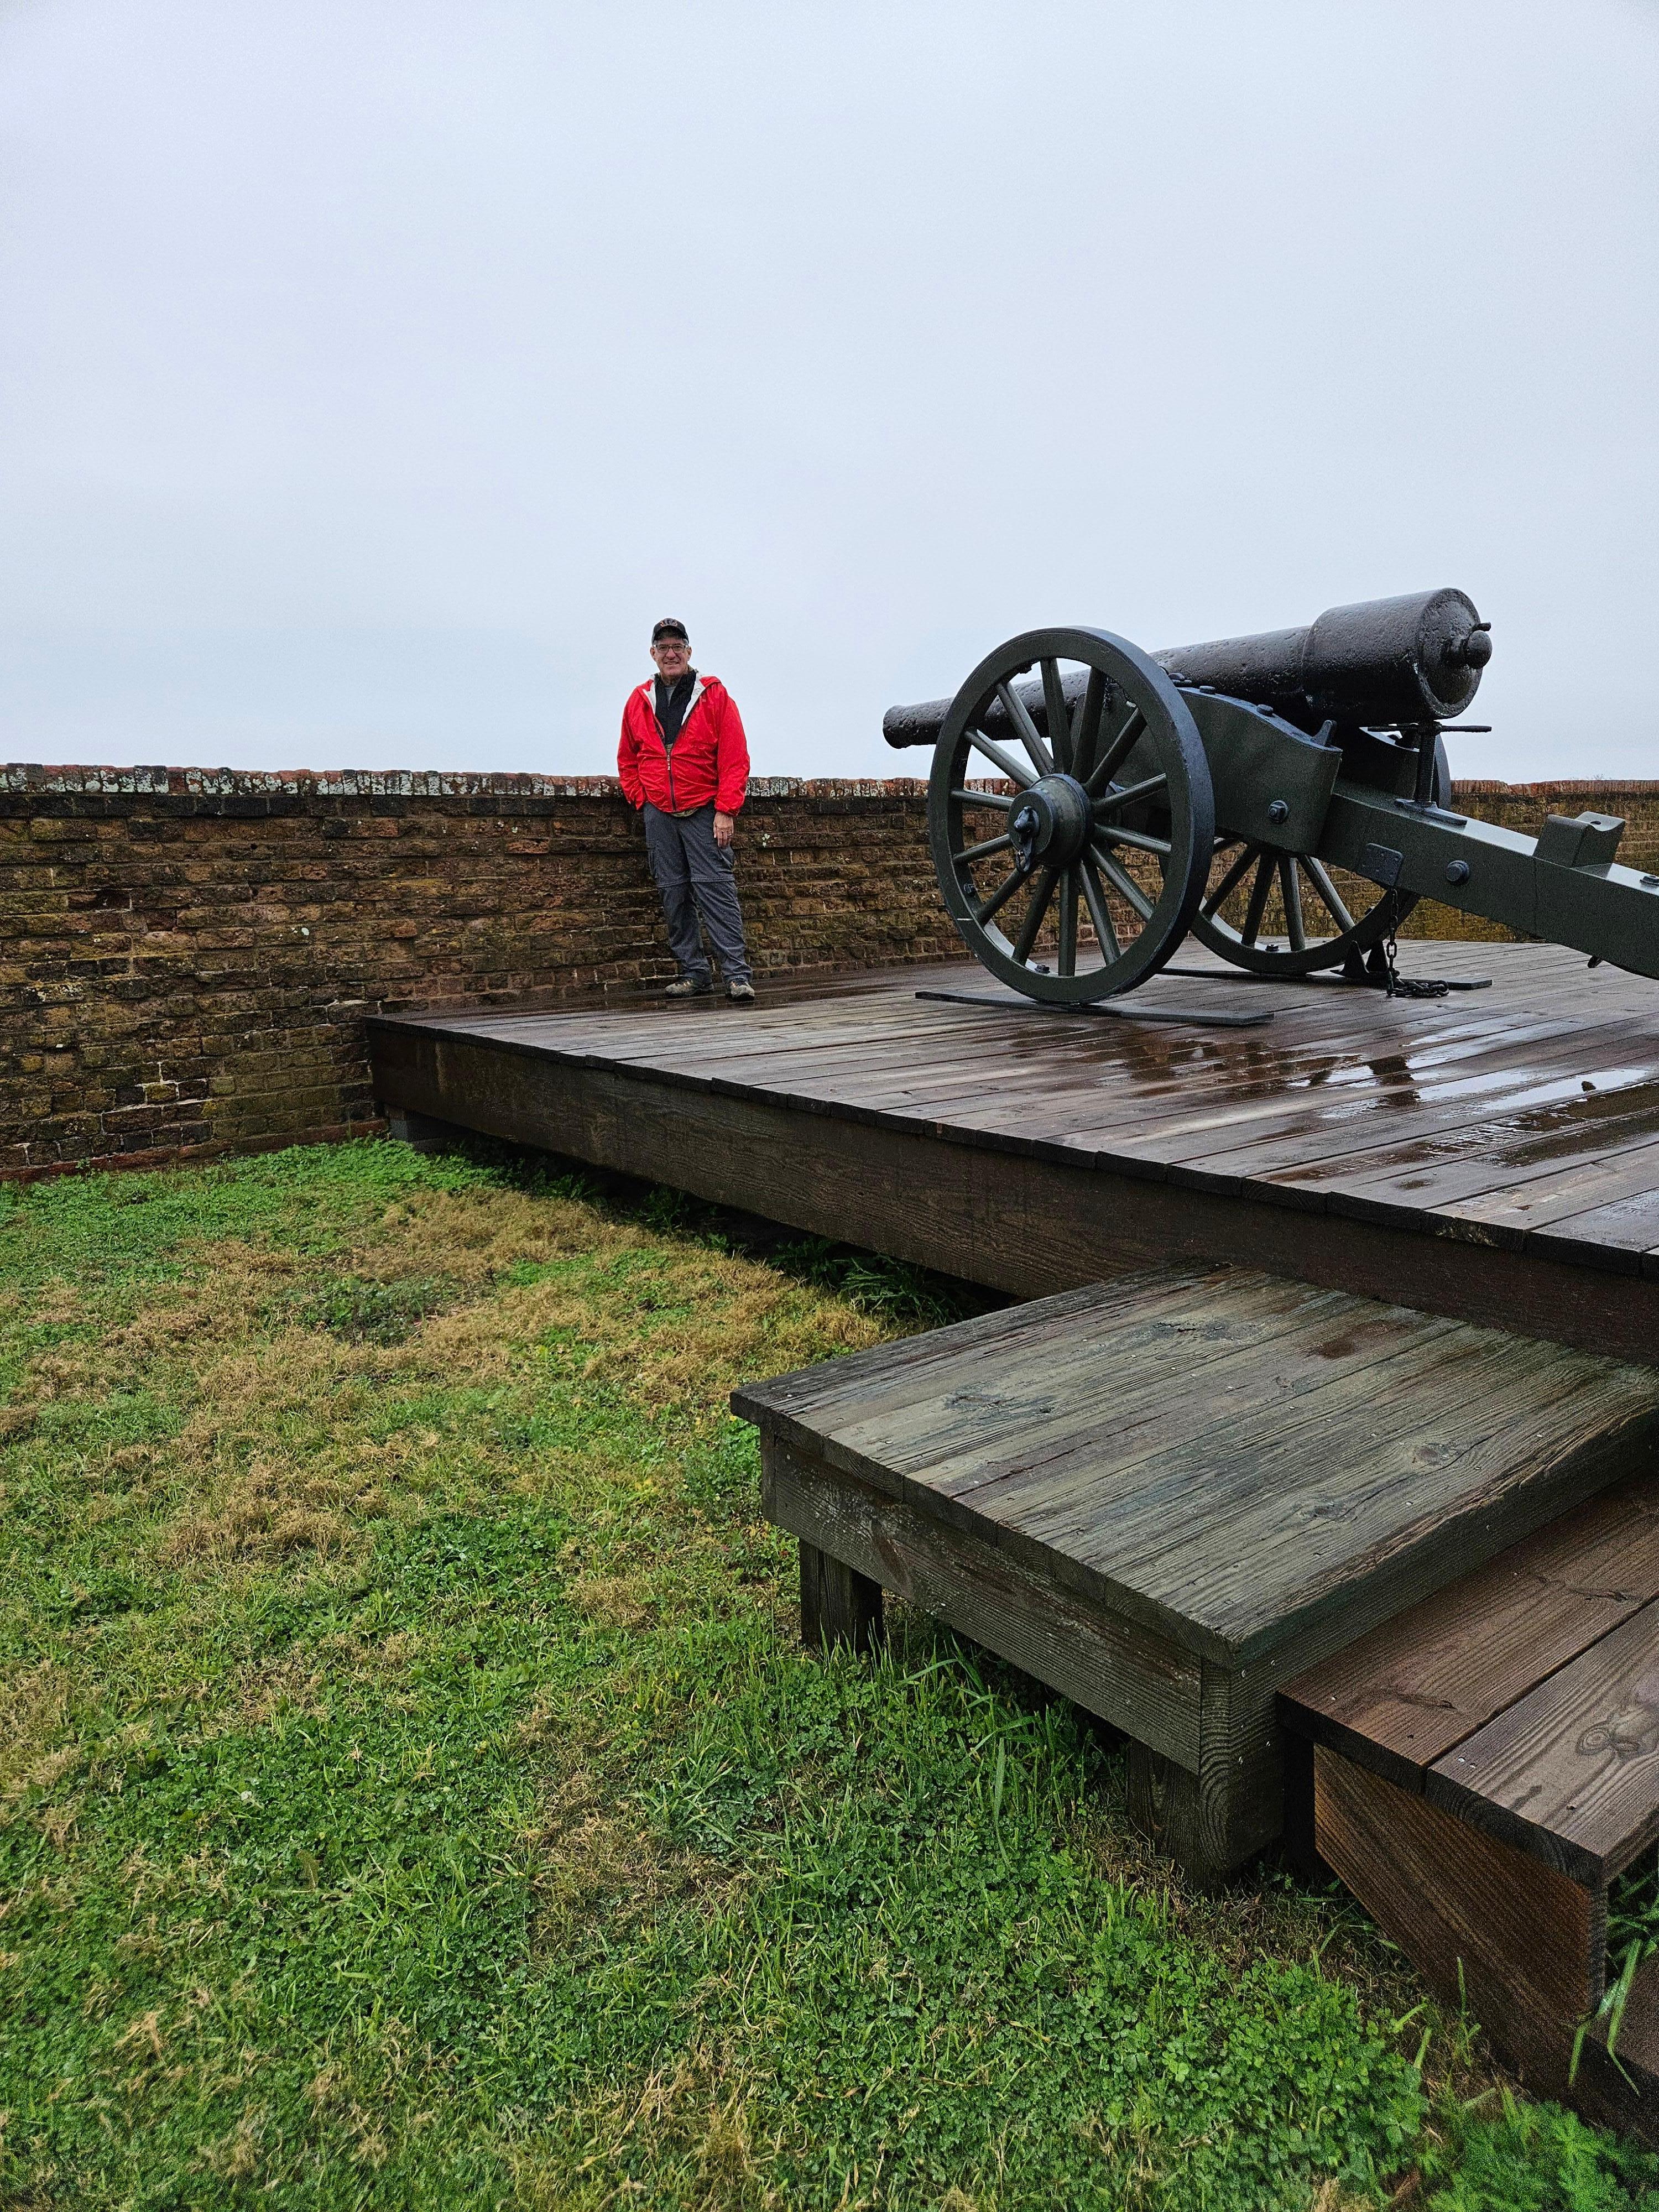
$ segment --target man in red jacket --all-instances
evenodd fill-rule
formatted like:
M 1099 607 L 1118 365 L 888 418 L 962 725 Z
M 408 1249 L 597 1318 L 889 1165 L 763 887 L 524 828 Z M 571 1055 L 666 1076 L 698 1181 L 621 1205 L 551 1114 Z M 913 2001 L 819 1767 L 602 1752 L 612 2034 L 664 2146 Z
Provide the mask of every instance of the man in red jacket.
M 714 988 L 709 961 L 698 931 L 700 920 L 732 1001 L 752 1002 L 755 997 L 733 880 L 735 821 L 745 797 L 749 761 L 739 712 L 721 683 L 692 668 L 688 633 L 684 623 L 671 618 L 655 623 L 650 651 L 659 673 L 630 693 L 623 712 L 618 756 L 618 774 L 629 802 L 643 814 L 648 860 L 663 900 L 671 945 L 680 973 L 666 991 L 675 1000 L 708 994 Z

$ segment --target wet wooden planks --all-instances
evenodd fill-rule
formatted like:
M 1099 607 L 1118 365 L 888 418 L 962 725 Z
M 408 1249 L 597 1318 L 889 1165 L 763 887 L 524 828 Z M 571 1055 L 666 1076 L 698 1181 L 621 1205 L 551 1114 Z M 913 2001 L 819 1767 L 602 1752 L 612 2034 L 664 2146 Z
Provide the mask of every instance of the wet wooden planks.
M 769 1512 L 813 1550 L 828 1551 L 872 1583 L 898 1588 L 1091 1707 L 1190 1778 L 1189 1802 L 1172 1826 L 1172 1846 L 1200 1870 L 1225 1870 L 1278 1829 L 1279 1805 L 1273 1696 L 1277 1684 L 1650 1458 L 1659 1428 L 1659 1380 L 1647 1370 L 1251 1271 L 1193 1268 L 1150 1270 L 739 1390 L 733 1408 L 761 1426 Z
M 1659 1469 L 1650 1467 L 1358 1640 L 1284 1692 L 1289 1723 L 1352 1760 L 1590 1886 L 1604 1885 L 1659 1836 Z
M 637 1172 L 1020 1292 L 1048 1291 L 1163 1255 L 1246 1261 L 1370 1295 L 1406 1286 L 1428 1308 L 1638 1358 L 1659 1336 L 1659 992 L 1547 946 L 1415 945 L 1415 967 L 1495 977 L 1492 990 L 1409 1002 L 1347 988 L 1164 976 L 1158 1000 L 1192 1009 L 1191 1029 L 1055 1017 L 1011 1000 L 1006 1012 L 917 1000 L 919 985 L 989 988 L 977 969 L 908 970 L 738 1011 L 722 1004 L 383 1018 L 370 1024 L 377 1091 L 390 1105 Z M 1273 1024 L 1245 1032 L 1203 1028 L 1206 1007 L 1268 1005 Z
M 1285 1693 L 1309 1733 L 1402 1787 L 1420 1792 L 1436 1763 L 1659 1595 L 1659 1474 L 1646 1474 L 1614 1486 L 1349 1646 Z
M 1607 1983 L 1605 1936 L 1608 1883 L 1659 1838 L 1659 1470 L 1652 1468 L 1608 1489 L 1285 1684 L 1280 1700 L 1287 1726 L 1312 1744 L 1312 1849 L 1346 1881 L 1444 1996 L 1471 1999 L 1483 2023 L 1534 2085 L 1659 2139 L 1659 2007 L 1649 1971 L 1613 2065 L 1593 2033 L 1583 2072 L 1575 2077 L 1571 2054 Z

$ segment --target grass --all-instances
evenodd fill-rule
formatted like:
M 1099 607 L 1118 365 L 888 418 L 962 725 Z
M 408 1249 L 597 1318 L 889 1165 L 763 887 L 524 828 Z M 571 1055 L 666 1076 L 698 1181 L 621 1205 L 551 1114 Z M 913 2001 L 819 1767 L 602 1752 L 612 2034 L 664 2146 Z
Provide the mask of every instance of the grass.
M 902 1610 L 883 1662 L 809 1661 L 794 1634 L 790 1547 L 760 1520 L 754 1439 L 723 1410 L 731 1386 L 949 1316 L 950 1287 L 831 1247 L 793 1243 L 759 1261 L 669 1193 L 628 1204 L 514 1167 L 361 1143 L 166 1176 L 78 1180 L 0 1192 L 0 2203 L 15 2207 L 553 2208 L 1137 2208 L 1227 2212 L 1409 2203 L 1440 2212 L 1613 2212 L 1659 2203 L 1659 2164 L 1502 2088 L 1469 2021 L 1439 2015 L 1352 1907 L 1276 1875 L 1215 1899 L 1188 1894 L 1123 1823 L 1118 1766 L 1072 1709 Z

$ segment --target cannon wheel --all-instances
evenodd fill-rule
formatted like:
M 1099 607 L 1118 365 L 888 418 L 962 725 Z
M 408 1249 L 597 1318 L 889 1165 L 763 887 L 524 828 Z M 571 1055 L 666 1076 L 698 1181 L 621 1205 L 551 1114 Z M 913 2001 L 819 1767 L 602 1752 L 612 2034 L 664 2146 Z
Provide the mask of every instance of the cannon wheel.
M 945 902 L 969 949 L 993 974 L 1032 998 L 1054 1005 L 1083 1004 L 1133 988 L 1163 965 L 1182 941 L 1201 898 L 1214 846 L 1213 799 L 1206 758 L 1192 715 L 1164 669 L 1136 647 L 1109 633 L 1079 627 L 1031 631 L 998 648 L 973 672 L 954 698 L 935 748 L 928 805 L 931 846 Z M 1042 700 L 1029 702 L 1013 685 L 1035 667 L 1040 674 Z M 969 779 L 993 776 L 1013 784 L 1013 793 L 970 791 Z M 1139 880 L 1126 863 L 1131 852 L 1149 856 Z
M 1291 979 L 1344 964 L 1351 952 L 1363 956 L 1376 945 L 1419 903 L 1415 896 L 1364 885 L 1364 902 L 1358 913 L 1350 908 L 1324 865 L 1314 856 L 1290 855 L 1223 832 L 1216 839 L 1207 887 L 1190 927 L 1199 941 L 1229 961 L 1259 975 Z M 1444 806 L 1450 793 L 1449 768 L 1443 742 L 1437 748 L 1434 803 Z M 1279 904 L 1271 933 L 1266 927 L 1269 902 L 1277 892 Z M 1238 918 L 1230 922 L 1223 908 L 1231 906 Z

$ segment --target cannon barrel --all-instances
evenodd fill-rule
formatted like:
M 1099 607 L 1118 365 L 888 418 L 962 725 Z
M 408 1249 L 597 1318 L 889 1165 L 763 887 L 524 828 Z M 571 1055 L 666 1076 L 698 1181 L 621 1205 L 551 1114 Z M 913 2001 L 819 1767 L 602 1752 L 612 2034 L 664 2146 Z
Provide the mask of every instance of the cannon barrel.
M 1310 626 L 1172 648 L 1154 655 L 1178 684 L 1208 688 L 1255 704 L 1267 705 L 1297 726 L 1316 730 L 1327 720 L 1374 727 L 1411 727 L 1449 719 L 1468 709 L 1492 650 L 1490 632 L 1466 593 L 1450 587 L 1327 610 Z M 939 700 L 889 710 L 884 720 L 884 736 L 895 749 L 935 742 L 952 702 Z M 1017 687 L 1039 727 L 1047 732 L 1041 684 Z M 984 721 L 993 734 L 1003 711 L 994 704 Z M 1068 696 L 1083 679 L 1067 679 Z

